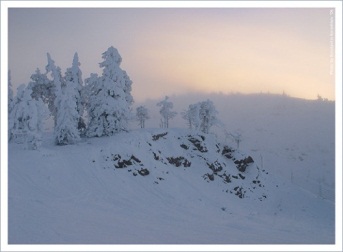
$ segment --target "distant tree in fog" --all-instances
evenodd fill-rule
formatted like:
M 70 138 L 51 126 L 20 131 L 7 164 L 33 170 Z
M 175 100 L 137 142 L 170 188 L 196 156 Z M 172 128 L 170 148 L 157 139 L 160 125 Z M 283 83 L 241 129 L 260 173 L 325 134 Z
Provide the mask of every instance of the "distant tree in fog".
M 200 130 L 204 133 L 209 133 L 209 131 L 211 127 L 219 122 L 217 116 L 218 113 L 212 101 L 208 100 L 197 103 L 189 105 L 188 109 L 184 112 L 182 114 L 183 119 L 185 119 L 190 129 Z
M 145 121 L 150 118 L 149 117 L 147 108 L 144 107 L 144 106 L 140 106 L 136 108 L 136 115 L 137 119 L 139 122 L 139 124 L 141 128 L 145 128 Z
M 189 129 L 199 129 L 200 123 L 199 111 L 200 107 L 199 104 L 192 104 L 190 105 L 189 105 L 188 109 L 182 113 L 182 118 L 186 120 L 188 125 Z
M 163 128 L 169 128 L 169 120 L 175 117 L 177 113 L 177 112 L 172 111 L 173 107 L 173 103 L 169 101 L 169 97 L 167 96 L 166 95 L 165 99 L 156 104 L 158 105 L 157 106 L 161 107 L 160 109 L 160 113 L 162 117 L 161 126 Z
M 205 133 L 209 133 L 209 129 L 218 122 L 217 115 L 218 113 L 212 101 L 208 100 L 207 101 L 201 102 L 200 105 L 199 113 L 200 121 L 200 130 Z

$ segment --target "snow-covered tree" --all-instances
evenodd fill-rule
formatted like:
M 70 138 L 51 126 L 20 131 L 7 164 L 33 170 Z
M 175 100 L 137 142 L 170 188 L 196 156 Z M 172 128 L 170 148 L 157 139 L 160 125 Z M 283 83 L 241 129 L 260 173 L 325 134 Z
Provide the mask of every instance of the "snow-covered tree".
M 31 95 L 34 99 L 39 100 L 37 99 L 42 99 L 42 101 L 48 105 L 49 110 L 51 114 L 55 114 L 54 99 L 55 101 L 55 86 L 53 82 L 48 79 L 47 74 L 42 74 L 40 70 L 40 69 L 37 68 L 35 73 L 31 75 L 31 82 L 27 85 L 32 89 L 32 93 Z
M 201 131 L 208 134 L 211 127 L 219 122 L 217 118 L 217 113 L 218 113 L 212 101 L 208 100 L 206 101 L 205 101 L 194 104 L 189 105 L 188 109 L 184 112 L 182 117 L 186 120 L 190 129 L 200 130 Z
M 140 106 L 136 108 L 136 115 L 137 119 L 139 122 L 139 124 L 141 128 L 145 128 L 145 121 L 150 118 L 149 117 L 147 108 L 143 106 Z
M 61 70 L 60 68 L 56 66 L 54 61 L 51 58 L 50 54 L 48 53 L 47 52 L 48 65 L 47 63 L 46 69 L 46 73 L 51 73 L 53 88 L 52 92 L 55 94 L 55 98 L 57 93 L 56 89 L 60 87 L 64 87 L 65 85 L 65 84 L 62 77 Z M 55 127 L 56 125 L 56 117 L 57 113 L 56 102 L 54 101 L 51 109 L 52 113 L 52 116 L 54 117 Z
M 236 144 L 237 148 L 238 151 L 239 149 L 240 143 L 242 140 L 242 136 L 240 132 L 237 131 L 233 133 L 230 133 L 231 138 L 232 137 Z
M 84 110 L 84 104 L 82 100 L 82 90 L 83 88 L 82 73 L 79 67 L 81 65 L 79 61 L 78 55 L 76 52 L 74 55 L 72 66 L 71 68 L 68 68 L 65 74 L 65 78 L 66 86 L 73 86 L 73 87 L 76 91 L 77 92 L 73 92 L 74 98 L 76 101 L 77 107 L 77 111 L 79 115 L 78 124 L 78 129 L 81 135 L 85 132 L 86 126 L 86 125 L 83 118 Z
M 200 119 L 200 130 L 205 133 L 209 133 L 209 129 L 215 124 L 218 123 L 217 115 L 218 113 L 212 101 L 208 100 L 200 103 L 199 117 Z
M 169 126 L 169 120 L 175 117 L 177 113 L 177 112 L 172 111 L 173 107 L 173 103 L 169 101 L 169 97 L 167 95 L 164 100 L 157 103 L 157 106 L 161 107 L 160 109 L 160 113 L 162 117 L 162 128 L 168 128 Z
M 26 143 L 30 149 L 37 149 L 41 143 L 41 139 L 43 127 L 43 123 L 46 118 L 47 114 L 46 107 L 41 99 L 37 100 L 31 97 L 32 91 L 31 87 L 27 87 L 23 84 L 18 87 L 16 96 L 14 99 L 14 103 L 13 108 L 9 116 L 9 141 L 14 141 L 17 139 L 21 138 L 21 141 Z
M 132 102 L 131 98 L 131 82 L 125 72 L 120 67 L 122 59 L 118 52 L 114 47 L 110 47 L 102 56 L 103 60 L 100 65 L 103 69 L 102 77 L 97 77 L 93 76 L 88 82 L 92 82 L 91 87 L 87 87 L 88 92 L 90 92 L 94 95 L 88 99 L 88 105 L 89 125 L 87 131 L 87 135 L 91 137 L 96 136 L 106 136 L 111 135 L 119 131 L 125 130 L 127 129 L 131 111 L 130 106 Z
M 126 71 L 123 71 L 124 79 L 125 83 L 124 87 L 125 97 L 126 102 L 131 106 L 133 103 L 134 102 L 133 97 L 131 94 L 132 88 L 132 82 L 128 75 L 127 75 Z
M 98 83 L 100 79 L 98 75 L 99 74 L 91 73 L 90 77 L 85 79 L 85 85 L 83 89 L 82 88 L 81 96 L 82 102 L 85 109 L 87 112 L 90 108 L 90 106 L 92 98 L 96 95 L 98 85 L 99 85 Z
M 78 112 L 77 99 L 79 95 L 77 87 L 75 83 L 71 81 L 67 81 L 65 86 L 56 86 L 56 92 L 55 107 L 57 108 L 56 119 L 56 124 L 54 129 L 55 137 L 55 143 L 58 145 L 65 145 L 72 144 L 79 140 L 80 136 L 80 133 L 78 129 L 78 125 L 80 117 Z
M 9 115 L 11 111 L 13 107 L 13 105 L 14 97 L 12 84 L 11 79 L 11 72 L 9 69 L 8 74 L 8 113 Z
M 186 111 L 182 113 L 182 118 L 186 120 L 189 128 L 192 129 L 198 130 L 200 125 L 199 112 L 200 107 L 198 102 L 198 104 L 191 104 Z

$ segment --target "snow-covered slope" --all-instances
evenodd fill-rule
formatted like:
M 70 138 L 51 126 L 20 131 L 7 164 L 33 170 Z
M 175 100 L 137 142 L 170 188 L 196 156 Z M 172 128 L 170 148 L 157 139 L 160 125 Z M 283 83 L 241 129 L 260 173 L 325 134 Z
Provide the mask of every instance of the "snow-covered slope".
M 239 148 L 252 155 L 257 163 L 269 169 L 275 174 L 308 191 L 321 197 L 334 201 L 335 195 L 335 103 L 326 101 L 306 100 L 289 97 L 285 95 L 257 94 L 246 95 L 240 94 L 225 95 L 221 94 L 192 94 L 188 95 L 171 97 L 170 100 L 174 102 L 175 110 L 180 112 L 185 110 L 189 104 L 208 99 L 212 100 L 218 111 L 218 116 L 228 132 L 238 132 L 243 136 Z M 160 117 L 156 108 L 156 101 L 148 101 L 144 104 L 149 110 L 151 119 L 146 122 L 147 127 L 155 127 L 159 125 Z M 179 114 L 177 118 L 170 121 L 171 127 L 186 127 L 187 123 Z M 225 138 L 220 127 L 212 129 L 221 139 Z M 227 138 L 228 143 L 235 146 L 234 140 Z
M 272 169 L 260 163 L 258 156 L 253 156 L 254 152 L 234 151 L 233 146 L 226 146 L 227 142 L 213 134 L 202 134 L 182 129 L 147 129 L 121 133 L 111 137 L 86 139 L 76 145 L 64 146 L 54 146 L 52 137 L 48 132 L 40 151 L 25 150 L 21 145 L 9 144 L 9 244 L 85 244 L 243 244 L 285 244 L 334 243 L 334 202 L 318 196 L 281 177 Z

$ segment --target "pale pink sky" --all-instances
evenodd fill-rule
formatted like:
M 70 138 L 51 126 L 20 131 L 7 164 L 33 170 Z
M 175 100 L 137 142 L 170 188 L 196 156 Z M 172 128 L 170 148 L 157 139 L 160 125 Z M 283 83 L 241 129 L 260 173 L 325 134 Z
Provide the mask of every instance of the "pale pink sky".
M 9 67 L 12 73 L 13 86 L 29 82 L 30 75 L 39 67 L 43 72 L 46 64 L 46 52 L 50 53 L 56 64 L 62 68 L 62 72 L 71 65 L 74 53 L 78 52 L 84 79 L 94 72 L 101 73 L 98 63 L 102 62 L 101 55 L 110 45 L 116 47 L 123 58 L 122 67 L 133 81 L 133 95 L 136 101 L 142 101 L 148 98 L 158 98 L 165 95 L 180 94 L 194 91 L 201 92 L 231 92 L 254 93 L 262 92 L 279 93 L 285 92 L 291 96 L 315 100 L 318 94 L 331 100 L 335 100 L 335 90 L 334 75 L 330 74 L 330 8 L 247 8 L 212 8 L 198 9 L 194 8 L 162 9 L 134 8 L 74 9 L 10 8 L 9 13 Z

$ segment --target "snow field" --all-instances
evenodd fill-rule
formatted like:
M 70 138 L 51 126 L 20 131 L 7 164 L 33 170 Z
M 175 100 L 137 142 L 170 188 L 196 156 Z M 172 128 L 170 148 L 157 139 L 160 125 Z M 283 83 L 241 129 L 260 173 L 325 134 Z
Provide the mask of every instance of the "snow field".
M 174 156 L 182 155 L 187 156 L 195 153 L 180 148 L 178 139 L 188 134 L 187 130 L 168 130 L 167 141 L 162 138 L 153 142 L 151 136 L 167 132 L 161 129 L 155 130 L 151 129 L 118 134 L 112 137 L 94 138 L 83 141 L 76 145 L 55 146 L 50 143 L 52 139 L 46 138 L 40 151 L 23 150 L 20 145 L 9 144 L 9 178 L 9 243 L 48 244 L 220 244 L 273 244 L 334 243 L 334 203 L 321 199 L 297 186 L 270 174 L 264 180 L 267 199 L 261 202 L 252 192 L 249 197 L 241 199 L 234 195 L 222 191 L 228 186 L 217 178 L 207 183 L 201 176 L 210 170 L 194 157 L 191 167 L 177 167 L 154 160 L 151 151 Z M 133 175 L 132 171 L 141 167 L 137 164 L 119 169 L 113 168 L 113 160 L 105 160 L 111 154 L 119 154 L 126 158 L 132 154 L 139 159 L 150 172 L 147 176 Z M 215 136 L 207 135 L 205 142 L 206 146 L 211 146 L 216 143 Z M 209 159 L 215 157 L 215 152 L 212 148 L 207 155 Z M 246 182 L 240 179 L 238 183 Z

